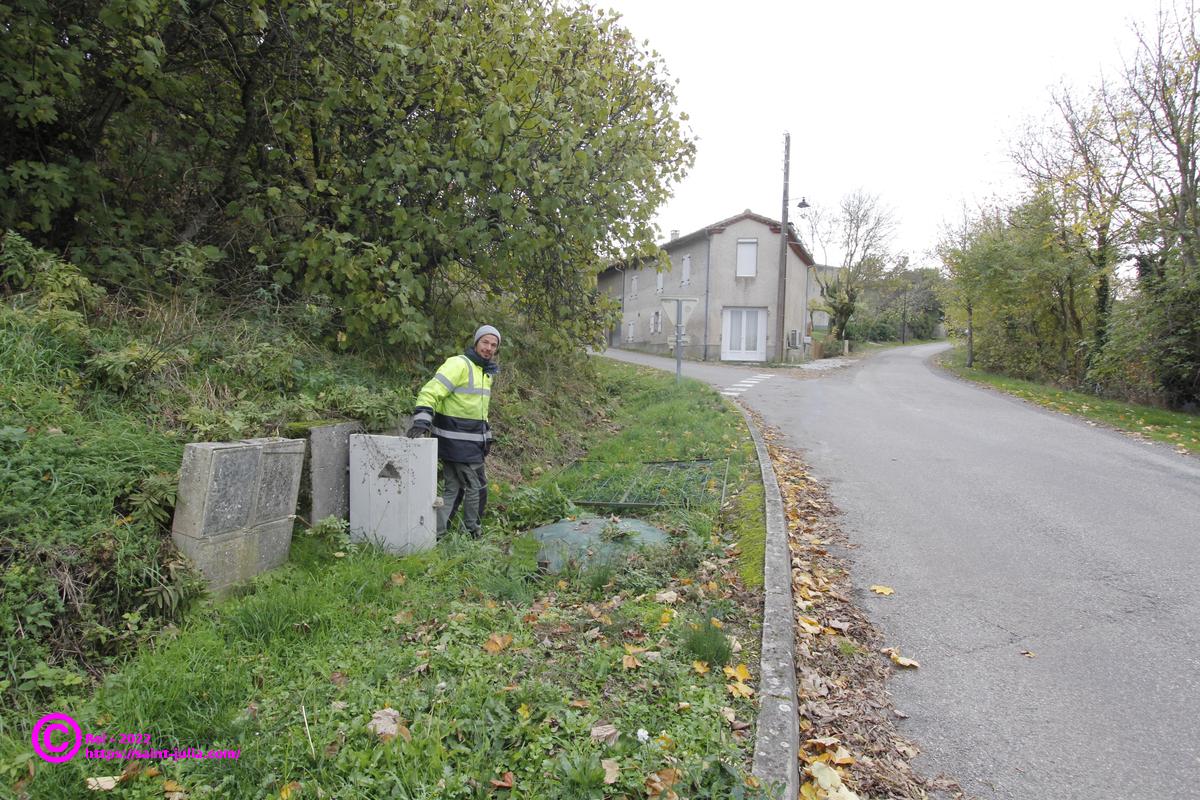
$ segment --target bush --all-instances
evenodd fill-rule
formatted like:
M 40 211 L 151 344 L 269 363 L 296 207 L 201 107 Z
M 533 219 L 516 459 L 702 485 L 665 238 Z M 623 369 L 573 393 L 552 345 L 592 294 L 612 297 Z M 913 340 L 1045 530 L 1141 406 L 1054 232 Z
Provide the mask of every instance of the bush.
M 698 623 L 693 623 L 688 626 L 684 635 L 683 648 L 697 660 L 705 662 L 713 669 L 727 664 L 732 655 L 732 649 L 727 636 L 708 619 Z

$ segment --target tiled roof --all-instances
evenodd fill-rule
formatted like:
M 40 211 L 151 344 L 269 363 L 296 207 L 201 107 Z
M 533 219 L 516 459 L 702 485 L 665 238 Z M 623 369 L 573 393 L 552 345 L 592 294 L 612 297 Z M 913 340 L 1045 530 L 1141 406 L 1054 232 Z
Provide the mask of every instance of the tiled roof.
M 769 227 L 773 232 L 778 233 L 780 226 L 779 221 L 754 213 L 749 208 L 740 213 L 671 240 L 661 245 L 662 248 L 669 251 L 680 245 L 689 243 L 704 238 L 712 233 L 719 233 L 732 224 L 747 219 L 751 219 Z M 814 259 L 803 247 L 789 222 L 789 245 L 794 253 L 806 264 L 810 266 L 814 265 Z

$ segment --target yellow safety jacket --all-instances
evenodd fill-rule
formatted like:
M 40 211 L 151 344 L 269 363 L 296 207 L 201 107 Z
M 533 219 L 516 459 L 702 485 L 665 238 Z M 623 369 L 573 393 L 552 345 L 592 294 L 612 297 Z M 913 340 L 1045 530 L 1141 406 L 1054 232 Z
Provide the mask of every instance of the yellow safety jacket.
M 439 458 L 444 461 L 467 463 L 481 463 L 491 448 L 492 436 L 487 418 L 493 377 L 466 355 L 456 355 L 447 359 L 419 392 L 412 421 L 414 425 L 430 424 L 439 444 Z

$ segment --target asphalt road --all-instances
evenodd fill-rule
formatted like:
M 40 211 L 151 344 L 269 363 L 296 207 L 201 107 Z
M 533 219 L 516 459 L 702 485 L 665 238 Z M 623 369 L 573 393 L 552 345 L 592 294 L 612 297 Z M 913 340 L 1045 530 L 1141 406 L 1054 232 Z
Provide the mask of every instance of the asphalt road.
M 916 765 L 927 774 L 946 773 L 979 798 L 1062 800 L 1077 798 L 1200 798 L 1200 461 L 951 378 L 926 361 L 942 344 L 890 350 L 815 379 L 782 369 L 746 387 L 739 397 L 802 451 L 843 512 L 857 599 L 893 646 L 922 664 L 919 670 L 898 673 L 890 685 L 896 706 L 911 716 L 900 728 L 923 749 Z M 769 370 L 687 363 L 683 373 L 723 388 Z M 884 598 L 867 591 L 875 583 L 893 586 L 896 594 Z M 634 355 L 627 358 L 674 370 L 668 360 Z

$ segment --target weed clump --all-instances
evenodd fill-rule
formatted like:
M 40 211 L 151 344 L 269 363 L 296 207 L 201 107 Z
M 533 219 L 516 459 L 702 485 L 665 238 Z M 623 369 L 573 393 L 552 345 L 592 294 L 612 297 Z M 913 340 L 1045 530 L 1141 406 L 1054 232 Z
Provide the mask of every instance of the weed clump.
M 718 667 L 726 665 L 732 656 L 732 649 L 727 636 L 708 619 L 699 623 L 694 623 L 688 626 L 684 635 L 683 646 L 686 652 L 692 655 L 696 660 L 705 662 L 711 667 Z

